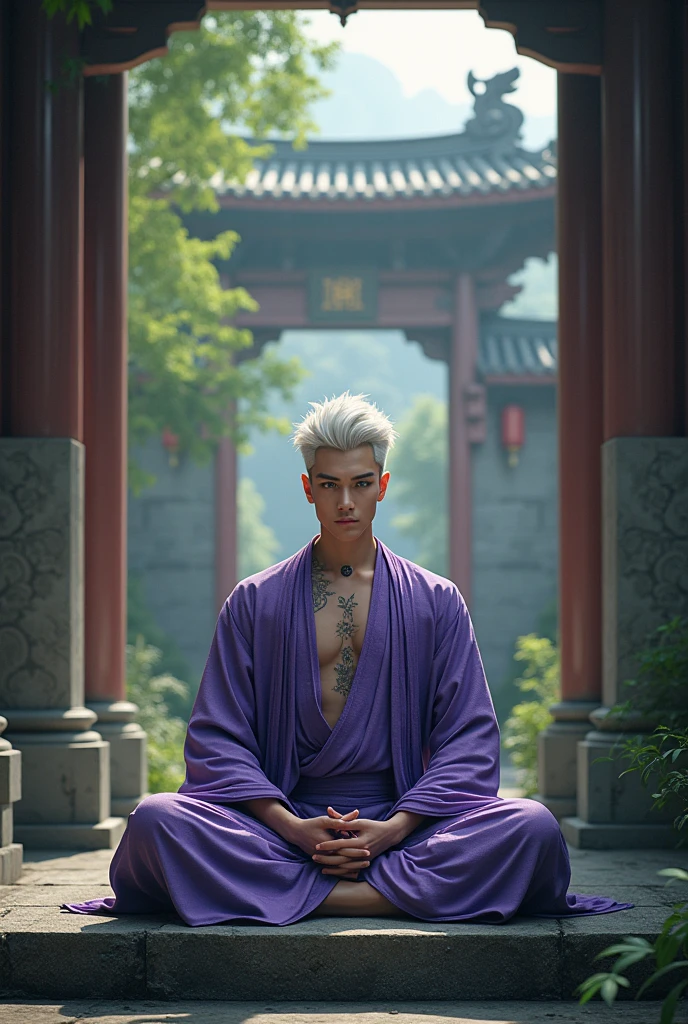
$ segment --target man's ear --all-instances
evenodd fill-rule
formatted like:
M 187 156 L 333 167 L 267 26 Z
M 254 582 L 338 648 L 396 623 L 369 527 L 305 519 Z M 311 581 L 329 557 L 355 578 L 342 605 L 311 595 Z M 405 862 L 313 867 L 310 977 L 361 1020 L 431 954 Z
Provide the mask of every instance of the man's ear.
M 314 504 L 314 498 L 312 492 L 312 488 L 310 479 L 308 475 L 304 473 L 301 476 L 302 485 L 307 499 L 309 503 Z
M 382 474 L 380 479 L 378 499 L 377 498 L 378 502 L 382 501 L 385 496 L 390 478 L 390 472 L 386 472 Z

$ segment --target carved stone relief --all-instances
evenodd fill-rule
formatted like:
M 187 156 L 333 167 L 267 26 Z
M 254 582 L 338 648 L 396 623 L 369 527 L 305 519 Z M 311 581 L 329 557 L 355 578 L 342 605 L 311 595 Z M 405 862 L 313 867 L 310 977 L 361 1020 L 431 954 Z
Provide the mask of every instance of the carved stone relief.
M 604 701 L 607 706 L 614 703 L 622 692 L 623 683 L 634 676 L 636 669 L 635 655 L 644 647 L 648 633 L 675 616 L 688 614 L 688 438 L 620 438 L 607 442 L 603 448 L 604 636 Z
M 83 447 L 69 439 L 31 439 L 7 438 L 0 440 L 0 648 L 0 708 L 63 708 L 83 701 Z

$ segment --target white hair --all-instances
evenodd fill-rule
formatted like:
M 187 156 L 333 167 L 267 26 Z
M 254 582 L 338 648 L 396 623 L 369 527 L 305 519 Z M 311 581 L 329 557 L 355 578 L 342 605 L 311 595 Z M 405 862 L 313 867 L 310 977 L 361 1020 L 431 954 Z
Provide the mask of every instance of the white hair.
M 348 452 L 364 444 L 371 444 L 376 463 L 384 470 L 387 455 L 397 436 L 390 419 L 363 395 L 351 395 L 348 391 L 341 395 L 325 400 L 321 403 L 311 402 L 311 410 L 300 423 L 294 425 L 293 444 L 301 453 L 309 473 L 315 461 L 317 448 L 324 447 Z

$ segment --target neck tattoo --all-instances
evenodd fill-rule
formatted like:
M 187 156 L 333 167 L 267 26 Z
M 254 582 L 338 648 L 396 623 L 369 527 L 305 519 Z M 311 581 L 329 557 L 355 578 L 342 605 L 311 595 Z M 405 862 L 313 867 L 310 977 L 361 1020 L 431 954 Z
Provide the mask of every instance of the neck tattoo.
M 345 564 L 340 567 L 340 572 L 342 576 L 346 577 L 350 577 L 353 573 L 353 568 L 350 564 Z

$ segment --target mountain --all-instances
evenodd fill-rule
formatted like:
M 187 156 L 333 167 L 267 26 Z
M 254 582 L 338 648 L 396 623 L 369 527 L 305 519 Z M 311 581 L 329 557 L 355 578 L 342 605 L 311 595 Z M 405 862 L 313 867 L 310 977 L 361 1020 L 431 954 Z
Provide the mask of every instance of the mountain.
M 456 104 L 449 101 L 434 89 L 426 89 L 410 97 L 406 96 L 396 75 L 384 64 L 366 55 L 343 51 L 339 56 L 336 68 L 320 76 L 323 83 L 331 92 L 330 96 L 314 105 L 312 112 L 323 138 L 334 139 L 411 137 L 445 134 L 460 131 L 472 112 L 472 103 Z M 553 117 L 529 117 L 525 111 L 526 118 L 523 130 L 524 146 L 529 149 L 541 148 L 556 135 L 556 123 Z M 518 93 L 513 99 L 518 106 Z

